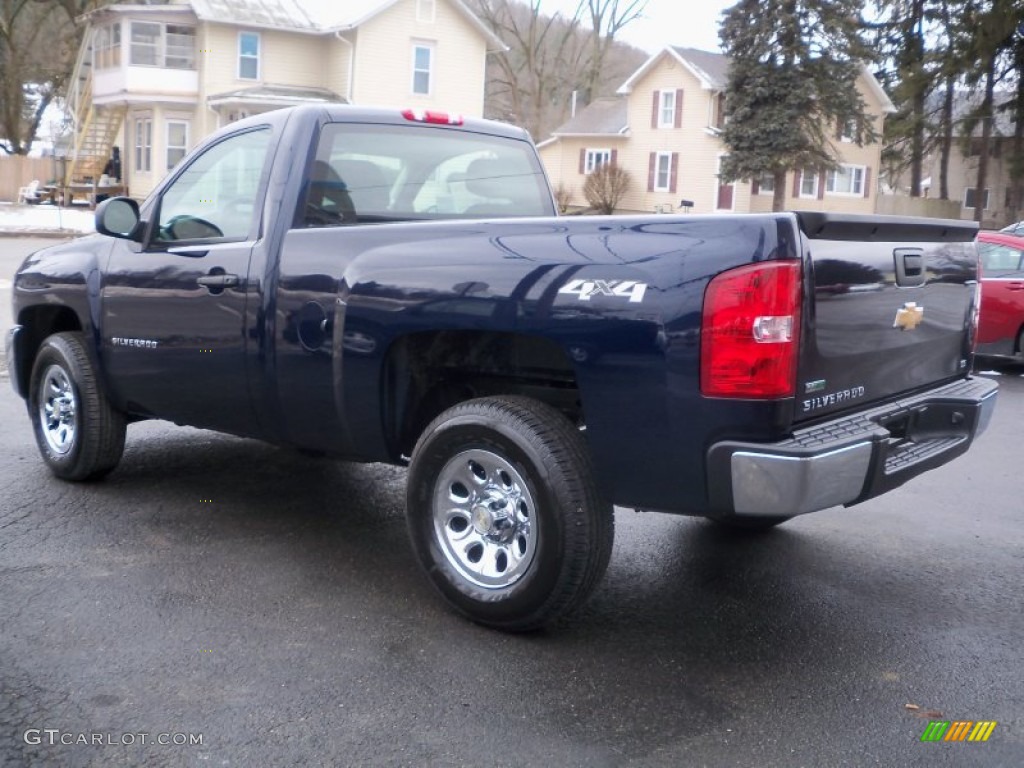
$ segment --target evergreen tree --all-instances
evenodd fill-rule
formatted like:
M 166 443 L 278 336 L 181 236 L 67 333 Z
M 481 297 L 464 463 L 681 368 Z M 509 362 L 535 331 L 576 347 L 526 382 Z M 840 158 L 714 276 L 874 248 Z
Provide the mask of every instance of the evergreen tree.
M 723 140 L 730 154 L 722 160 L 722 180 L 757 179 L 766 174 L 774 177 L 773 211 L 783 210 L 786 172 L 802 168 L 829 169 L 837 166 L 834 142 L 841 131 L 860 145 L 878 138 L 855 83 L 869 51 L 860 39 L 862 0 L 741 0 L 726 11 L 720 33 L 723 49 L 731 60 L 726 97 L 729 118 L 723 130 Z

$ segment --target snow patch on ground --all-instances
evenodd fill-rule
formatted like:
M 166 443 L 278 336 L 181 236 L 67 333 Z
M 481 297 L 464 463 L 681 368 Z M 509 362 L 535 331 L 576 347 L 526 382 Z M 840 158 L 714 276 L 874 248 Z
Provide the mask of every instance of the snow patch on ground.
M 66 231 L 70 234 L 94 232 L 94 211 L 83 208 L 67 208 L 48 204 L 28 205 L 20 205 L 8 203 L 0 203 L 0 232 Z

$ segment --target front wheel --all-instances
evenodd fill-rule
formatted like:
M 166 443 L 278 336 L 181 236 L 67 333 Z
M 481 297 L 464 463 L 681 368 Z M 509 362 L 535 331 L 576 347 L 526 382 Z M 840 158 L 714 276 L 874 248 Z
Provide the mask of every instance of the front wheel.
M 124 416 L 110 405 L 81 333 L 64 332 L 52 335 L 43 342 L 36 357 L 31 374 L 28 407 L 35 437 L 41 456 L 55 475 L 63 479 L 76 481 L 98 478 L 112 471 L 120 460 L 124 447 L 126 424 Z
M 432 582 L 450 604 L 476 622 L 502 630 L 525 631 L 542 627 L 580 607 L 592 591 L 608 566 L 613 540 L 613 511 L 596 486 L 587 448 L 580 433 L 562 414 L 543 403 L 520 397 L 494 397 L 468 401 L 446 410 L 426 428 L 413 453 L 407 491 L 407 515 L 413 549 Z

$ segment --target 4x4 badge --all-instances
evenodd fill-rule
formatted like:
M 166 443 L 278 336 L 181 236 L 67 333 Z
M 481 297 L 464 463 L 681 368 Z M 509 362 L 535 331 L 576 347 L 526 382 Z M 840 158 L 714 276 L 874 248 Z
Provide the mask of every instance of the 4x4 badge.
M 897 311 L 892 327 L 901 329 L 903 331 L 914 330 L 923 320 L 924 308 L 916 304 L 916 302 L 906 302 L 903 307 Z

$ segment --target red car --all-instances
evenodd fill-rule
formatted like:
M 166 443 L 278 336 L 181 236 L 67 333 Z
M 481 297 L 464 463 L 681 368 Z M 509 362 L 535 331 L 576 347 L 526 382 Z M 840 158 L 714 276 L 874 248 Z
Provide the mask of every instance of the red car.
M 977 238 L 981 262 L 982 284 L 982 296 L 977 345 L 977 356 L 1018 364 L 1024 363 L 1024 237 L 996 232 L 980 232 Z

